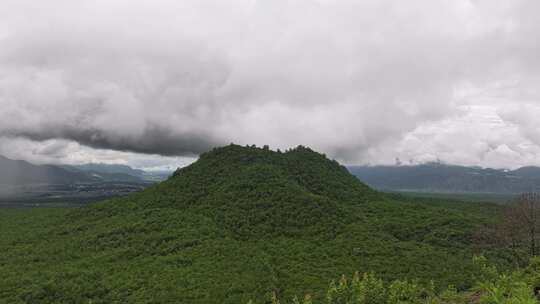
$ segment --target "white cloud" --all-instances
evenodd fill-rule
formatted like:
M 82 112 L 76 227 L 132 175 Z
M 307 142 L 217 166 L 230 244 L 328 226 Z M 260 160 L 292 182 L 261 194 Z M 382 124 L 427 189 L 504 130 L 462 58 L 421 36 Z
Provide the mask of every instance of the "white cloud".
M 292 1 L 199 1 L 146 0 L 54 1 L 4 0 L 0 9 L 0 108 L 0 145 L 5 146 L 16 140 L 25 141 L 44 159 L 70 162 L 81 151 L 80 159 L 107 160 L 109 154 L 118 162 L 130 155 L 194 155 L 212 146 L 234 142 L 283 148 L 301 144 L 308 145 L 349 163 L 391 161 L 397 156 L 418 161 L 437 159 L 452 162 L 498 166 L 514 166 L 538 161 L 536 155 L 540 141 L 540 131 L 534 119 L 540 97 L 537 83 L 540 78 L 540 21 L 536 16 L 540 3 L 534 0 L 489 1 L 437 0 Z M 59 158 L 57 143 L 66 143 L 69 152 Z M 17 149 L 2 149 L 12 154 Z M 156 156 L 147 156 L 152 159 L 168 159 Z

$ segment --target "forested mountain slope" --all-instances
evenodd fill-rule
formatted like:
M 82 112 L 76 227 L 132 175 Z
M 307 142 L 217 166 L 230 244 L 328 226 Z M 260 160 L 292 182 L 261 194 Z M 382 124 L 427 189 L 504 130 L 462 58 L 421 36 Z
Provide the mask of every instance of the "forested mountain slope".
M 261 148 L 230 145 L 201 155 L 199 161 L 177 171 L 169 180 L 127 197 L 114 199 L 75 210 L 0 210 L 1 252 L 0 302 L 14 303 L 245 303 L 251 299 L 262 303 L 271 291 L 283 298 L 309 293 L 322 300 L 330 279 L 358 271 L 376 271 L 382 279 L 417 278 L 424 282 L 434 279 L 441 286 L 452 284 L 464 289 L 472 284 L 472 235 L 477 228 L 497 219 L 499 207 L 491 204 L 462 204 L 454 202 L 401 201 L 374 191 L 350 174 L 345 167 L 308 148 L 300 147 L 283 153 Z

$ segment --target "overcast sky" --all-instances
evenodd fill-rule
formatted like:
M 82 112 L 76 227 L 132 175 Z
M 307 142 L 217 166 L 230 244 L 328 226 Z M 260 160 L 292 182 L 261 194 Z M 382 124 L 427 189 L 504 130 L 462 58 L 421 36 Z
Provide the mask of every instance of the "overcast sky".
M 213 146 L 231 143 L 269 145 L 273 149 L 307 145 L 347 164 L 394 163 L 397 157 L 405 164 L 439 160 L 449 163 L 506 168 L 540 164 L 540 0 L 365 0 L 361 1 L 263 0 L 123 0 L 0 0 L 0 154 L 39 163 L 74 163 L 93 162 L 126 163 L 143 169 L 182 165 Z

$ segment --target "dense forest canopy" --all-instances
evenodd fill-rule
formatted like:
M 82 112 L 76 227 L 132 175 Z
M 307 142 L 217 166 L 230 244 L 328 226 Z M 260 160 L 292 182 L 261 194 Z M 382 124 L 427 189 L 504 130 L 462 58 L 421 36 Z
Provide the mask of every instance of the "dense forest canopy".
M 202 154 L 197 162 L 178 170 L 169 180 L 127 197 L 113 199 L 78 209 L 0 210 L 1 247 L 0 262 L 2 270 L 0 299 L 8 303 L 246 303 L 250 300 L 263 303 L 272 292 L 280 299 L 291 299 L 295 296 L 309 294 L 314 301 L 323 301 L 330 280 L 345 274 L 374 272 L 386 285 L 397 280 L 414 280 L 423 286 L 435 279 L 433 288 L 440 291 L 451 285 L 460 291 L 469 289 L 476 283 L 472 257 L 481 251 L 493 263 L 506 270 L 514 265 L 515 251 L 488 244 L 480 248 L 473 243 L 478 229 L 496 224 L 501 214 L 501 207 L 493 204 L 472 204 L 448 200 L 418 199 L 380 193 L 371 189 L 349 173 L 345 167 L 306 147 L 300 147 L 283 152 L 262 148 L 230 145 Z

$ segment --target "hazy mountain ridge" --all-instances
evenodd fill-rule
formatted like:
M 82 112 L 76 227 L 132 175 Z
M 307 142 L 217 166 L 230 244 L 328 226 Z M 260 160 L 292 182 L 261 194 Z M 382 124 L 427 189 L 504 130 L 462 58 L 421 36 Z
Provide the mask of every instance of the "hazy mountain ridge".
M 21 160 L 13 160 L 0 155 L 0 185 L 17 185 L 40 184 L 70 184 L 83 183 L 106 182 L 139 182 L 158 181 L 166 178 L 166 173 L 151 173 L 141 170 L 132 168 L 126 165 L 106 164 L 98 164 L 92 163 L 80 165 L 37 165 Z
M 34 184 L 69 184 L 79 182 L 94 182 L 99 181 L 99 179 L 81 171 L 70 171 L 58 166 L 50 165 L 35 165 L 25 161 L 17 160 L 13 160 L 0 156 L 0 184 L 7 185 Z
M 145 180 L 145 171 L 131 168 L 131 167 L 124 165 L 108 164 L 104 164 L 88 163 L 90 164 L 76 165 L 63 165 L 62 167 L 68 170 L 72 171 L 76 171 L 83 172 L 95 178 L 99 179 L 103 181 L 112 181 L 119 182 L 117 181 L 134 182 L 141 182 Z
M 508 170 L 462 166 L 433 163 L 410 166 L 348 166 L 349 171 L 361 180 L 373 187 L 382 190 L 405 191 L 421 191 L 467 193 L 519 193 L 540 190 L 540 168 L 531 166 L 512 170 Z
M 132 167 L 125 165 L 115 164 L 93 163 L 87 163 L 89 164 L 76 165 L 72 165 L 69 167 L 73 167 L 78 170 L 88 172 L 95 172 L 113 174 L 124 174 L 132 176 L 136 176 L 142 178 L 146 172 L 142 170 L 138 169 L 133 169 Z

